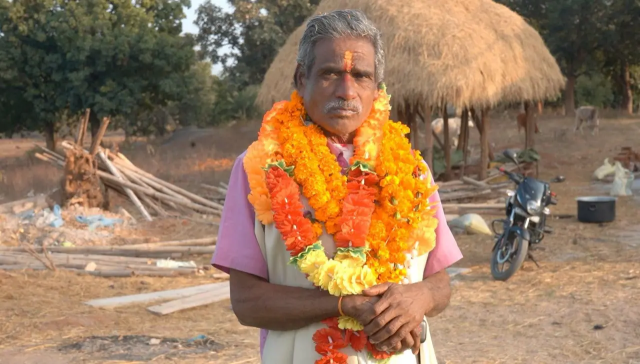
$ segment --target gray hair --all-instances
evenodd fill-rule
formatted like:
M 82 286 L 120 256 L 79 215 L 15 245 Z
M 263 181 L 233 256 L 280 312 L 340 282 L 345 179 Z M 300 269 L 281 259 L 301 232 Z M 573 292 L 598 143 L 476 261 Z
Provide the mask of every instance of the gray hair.
M 382 41 L 380 32 L 370 20 L 359 10 L 337 10 L 332 12 L 319 15 L 310 18 L 300 42 L 297 57 L 297 62 L 300 68 L 304 68 L 306 75 L 310 73 L 315 60 L 314 47 L 321 39 L 335 39 L 345 37 L 360 38 L 364 38 L 370 41 L 374 48 L 375 54 L 375 78 L 377 83 L 383 82 L 385 61 Z M 294 76 L 294 81 L 297 87 L 297 80 Z

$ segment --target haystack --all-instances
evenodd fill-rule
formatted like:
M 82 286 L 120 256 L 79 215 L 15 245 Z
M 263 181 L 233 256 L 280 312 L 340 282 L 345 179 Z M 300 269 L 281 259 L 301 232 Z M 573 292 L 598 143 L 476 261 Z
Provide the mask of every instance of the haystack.
M 504 6 L 489 0 L 322 0 L 316 11 L 316 15 L 339 9 L 360 9 L 381 29 L 385 46 L 386 61 L 385 82 L 392 96 L 393 107 L 400 112 L 398 117 L 412 126 L 418 114 L 429 116 L 428 110 L 433 107 L 440 110 L 446 103 L 464 109 L 486 110 L 500 102 L 538 101 L 557 97 L 564 86 L 564 79 L 556 62 L 546 47 L 540 35 L 518 15 Z M 256 101 L 266 109 L 274 102 L 288 98 L 293 88 L 292 81 L 299 41 L 305 29 L 303 24 L 290 37 L 280 51 L 267 72 Z M 431 148 L 433 142 L 429 123 L 427 122 L 427 148 Z M 487 128 L 488 118 L 479 129 Z M 447 150 L 449 142 L 444 140 Z

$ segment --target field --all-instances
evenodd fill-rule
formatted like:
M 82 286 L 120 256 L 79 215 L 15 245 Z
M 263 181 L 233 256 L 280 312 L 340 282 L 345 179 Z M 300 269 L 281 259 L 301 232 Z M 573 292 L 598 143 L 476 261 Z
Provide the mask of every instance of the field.
M 530 261 L 507 283 L 492 281 L 489 270 L 492 238 L 467 235 L 456 236 L 465 258 L 455 266 L 471 270 L 453 278 L 453 297 L 447 311 L 429 322 L 439 363 L 640 363 L 640 184 L 636 183 L 635 196 L 618 199 L 616 222 L 604 225 L 579 224 L 575 217 L 552 220 L 555 233 L 541 243 L 545 250 L 534 252 L 539 268 Z M 0 363 L 217 363 L 234 364 L 259 362 L 257 330 L 239 326 L 227 301 L 162 317 L 149 314 L 142 305 L 108 310 L 99 310 L 81 304 L 89 299 L 189 286 L 211 282 L 207 277 L 175 278 L 96 278 L 61 272 L 0 271 Z M 540 177 L 547 180 L 559 175 L 567 177 L 564 183 L 552 185 L 561 202 L 552 210 L 556 214 L 576 215 L 576 196 L 608 195 L 608 184 L 591 182 L 592 172 L 626 145 L 640 151 L 640 118 L 602 118 L 599 136 L 572 134 L 573 120 L 548 115 L 539 120 L 540 133 L 536 137 L 536 148 L 541 154 Z M 198 193 L 205 193 L 200 184 L 227 181 L 232 163 L 253 139 L 258 128 L 256 124 L 237 124 L 208 131 L 185 130 L 162 143 L 153 142 L 150 149 L 141 141 L 125 147 L 119 134 L 109 135 L 108 142 L 120 144 L 120 151 L 136 164 L 159 177 Z M 43 143 L 38 139 L 0 140 L 0 203 L 23 198 L 32 190 L 36 193 L 49 191 L 60 184 L 61 171 L 32 157 L 33 143 Z M 139 237 L 152 236 L 160 239 L 195 238 L 215 234 L 214 227 L 183 219 L 166 219 L 138 225 L 132 234 Z M 524 145 L 524 134 L 518 135 L 514 118 L 495 115 L 490 140 L 496 151 Z M 212 340 L 198 345 L 186 345 L 184 340 L 204 334 Z M 160 346 L 148 346 L 149 336 L 176 339 Z M 477 133 L 472 129 L 473 143 L 477 143 Z M 0 236 L 0 246 L 8 237 Z

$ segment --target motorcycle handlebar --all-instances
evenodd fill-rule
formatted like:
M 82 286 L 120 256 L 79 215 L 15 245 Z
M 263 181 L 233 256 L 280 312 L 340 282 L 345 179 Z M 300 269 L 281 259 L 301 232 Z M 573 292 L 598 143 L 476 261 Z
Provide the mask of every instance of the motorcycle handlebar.
M 517 184 L 521 183 L 523 179 L 523 178 L 521 175 L 507 171 L 503 167 L 499 167 L 498 170 L 505 175 L 511 180 Z

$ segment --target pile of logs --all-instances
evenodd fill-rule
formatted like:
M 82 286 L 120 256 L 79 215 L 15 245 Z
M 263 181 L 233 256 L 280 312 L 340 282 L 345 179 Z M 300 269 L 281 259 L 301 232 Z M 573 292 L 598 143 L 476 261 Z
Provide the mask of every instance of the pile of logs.
M 204 268 L 191 265 L 181 267 L 171 263 L 167 264 L 166 259 L 184 259 L 190 255 L 201 254 L 211 255 L 215 249 L 216 238 L 196 239 L 132 245 L 113 246 L 77 247 L 38 247 L 25 244 L 18 247 L 0 247 L 0 270 L 22 270 L 26 269 L 39 270 L 68 270 L 96 276 L 109 277 L 152 276 L 166 277 L 196 274 Z
M 105 149 L 98 147 L 96 153 L 98 169 L 96 174 L 106 186 L 128 197 L 146 220 L 151 221 L 152 217 L 148 210 L 152 210 L 156 216 L 169 216 L 167 208 L 183 212 L 190 210 L 203 214 L 220 215 L 223 207 L 221 204 L 204 198 L 158 178 L 137 167 L 120 153 L 114 154 Z M 67 161 L 65 157 L 45 148 L 40 146 L 44 153 L 36 153 L 36 157 L 64 168 Z M 66 150 L 74 150 L 80 148 L 78 145 L 65 141 L 60 144 Z
M 488 183 L 500 175 L 498 171 L 493 170 L 489 173 L 489 177 L 482 181 L 478 181 L 468 177 L 462 177 L 460 180 L 438 183 L 439 187 L 438 193 L 442 202 L 446 202 L 473 199 L 484 196 L 488 198 L 496 193 L 501 191 L 510 186 L 511 182 L 506 182 L 494 184 Z M 512 165 L 506 167 L 506 170 L 512 171 L 518 168 Z

